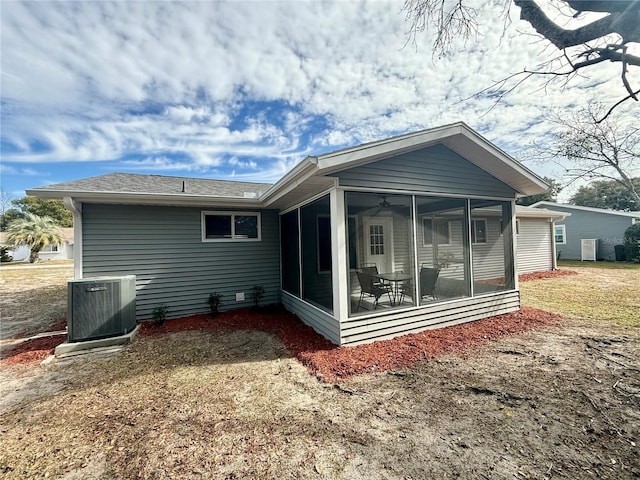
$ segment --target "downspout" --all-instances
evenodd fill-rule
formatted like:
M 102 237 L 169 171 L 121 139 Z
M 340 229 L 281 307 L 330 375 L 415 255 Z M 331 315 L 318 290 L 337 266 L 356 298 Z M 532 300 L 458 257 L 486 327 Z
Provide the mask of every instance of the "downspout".
M 550 218 L 551 240 L 551 245 L 552 267 L 552 271 L 558 270 L 557 265 L 557 254 L 556 250 L 555 227 L 555 222 L 553 218 Z
M 512 260 L 510 268 L 510 273 L 513 277 L 513 287 L 515 290 L 519 290 L 519 273 L 517 253 L 518 252 L 517 239 L 517 217 L 515 200 L 511 200 L 510 205 L 511 220 L 510 223 L 510 239 L 509 244 L 510 255 Z M 506 278 L 507 272 L 505 272 L 505 280 Z
M 65 207 L 73 213 L 74 243 L 74 279 L 79 279 L 83 278 L 83 267 L 82 263 L 83 253 L 82 228 L 82 202 L 76 202 L 72 197 L 64 197 L 63 200 Z

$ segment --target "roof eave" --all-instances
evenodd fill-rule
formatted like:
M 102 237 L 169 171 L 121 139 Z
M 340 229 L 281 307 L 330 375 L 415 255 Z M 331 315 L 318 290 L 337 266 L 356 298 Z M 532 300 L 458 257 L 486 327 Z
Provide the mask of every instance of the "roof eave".
M 129 192 L 105 192 L 49 190 L 42 188 L 27 190 L 25 194 L 46 199 L 61 199 L 68 196 L 78 202 L 87 203 L 99 203 L 122 204 L 177 206 L 226 206 L 233 207 L 237 206 L 258 208 L 262 206 L 258 198 L 230 197 L 221 197 L 204 195 L 184 194 L 156 194 Z
M 516 217 L 521 218 L 549 218 L 554 220 L 562 220 L 567 217 L 572 215 L 571 213 L 565 212 L 560 212 L 543 209 L 533 209 L 539 212 L 524 211 L 516 209 Z
M 318 170 L 318 157 L 313 157 L 309 156 L 305 158 L 260 196 L 259 200 L 267 207 L 272 204 L 315 174 Z
M 539 194 L 548 191 L 549 186 L 543 179 L 498 147 L 467 126 L 463 124 L 459 136 L 452 137 L 448 140 L 443 141 L 444 144 L 477 166 L 515 189 L 520 196 L 525 196 Z M 481 147 L 489 156 L 477 154 L 477 147 Z M 504 166 L 509 168 L 505 172 Z M 496 159 L 500 162 L 492 161 Z

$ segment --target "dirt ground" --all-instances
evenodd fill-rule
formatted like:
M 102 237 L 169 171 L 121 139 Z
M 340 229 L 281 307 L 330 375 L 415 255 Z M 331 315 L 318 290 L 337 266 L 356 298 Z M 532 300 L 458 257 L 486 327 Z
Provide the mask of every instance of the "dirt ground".
M 638 328 L 568 314 L 563 323 L 493 340 L 462 355 L 445 355 L 398 371 L 358 376 L 337 384 L 325 383 L 310 375 L 272 334 L 242 330 L 219 332 L 198 330 L 139 337 L 133 345 L 117 350 L 34 366 L 0 366 L 0 476 L 9 479 L 42 478 L 78 479 L 253 478 L 402 479 L 445 478 L 525 479 L 640 478 L 640 346 Z M 549 282 L 584 280 L 586 286 L 595 273 L 580 269 L 575 279 L 538 280 L 523 288 L 524 301 L 538 302 L 535 291 L 549 289 Z M 640 271 L 618 275 L 607 270 L 622 285 L 637 289 Z

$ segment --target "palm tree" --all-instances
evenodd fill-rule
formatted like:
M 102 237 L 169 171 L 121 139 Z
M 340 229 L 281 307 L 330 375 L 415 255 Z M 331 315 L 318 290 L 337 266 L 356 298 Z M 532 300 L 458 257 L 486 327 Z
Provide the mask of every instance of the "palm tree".
M 42 217 L 28 212 L 24 217 L 15 220 L 9 224 L 7 231 L 6 243 L 14 246 L 25 245 L 30 248 L 30 255 L 29 259 L 30 263 L 35 263 L 38 259 L 40 251 L 48 245 L 62 245 L 65 239 L 61 230 L 50 217 Z

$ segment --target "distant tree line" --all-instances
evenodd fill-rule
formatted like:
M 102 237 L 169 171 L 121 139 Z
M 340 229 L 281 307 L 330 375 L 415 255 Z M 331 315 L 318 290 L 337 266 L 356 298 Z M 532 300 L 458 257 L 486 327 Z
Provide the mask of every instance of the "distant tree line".
M 29 214 L 35 215 L 39 217 L 47 217 L 52 219 L 54 224 L 60 227 L 73 227 L 73 216 L 71 212 L 67 210 L 61 200 L 50 200 L 27 196 L 17 199 L 11 200 L 3 191 L 2 208 L 0 215 L 0 231 L 6 231 L 11 223 L 18 219 L 24 219 Z

